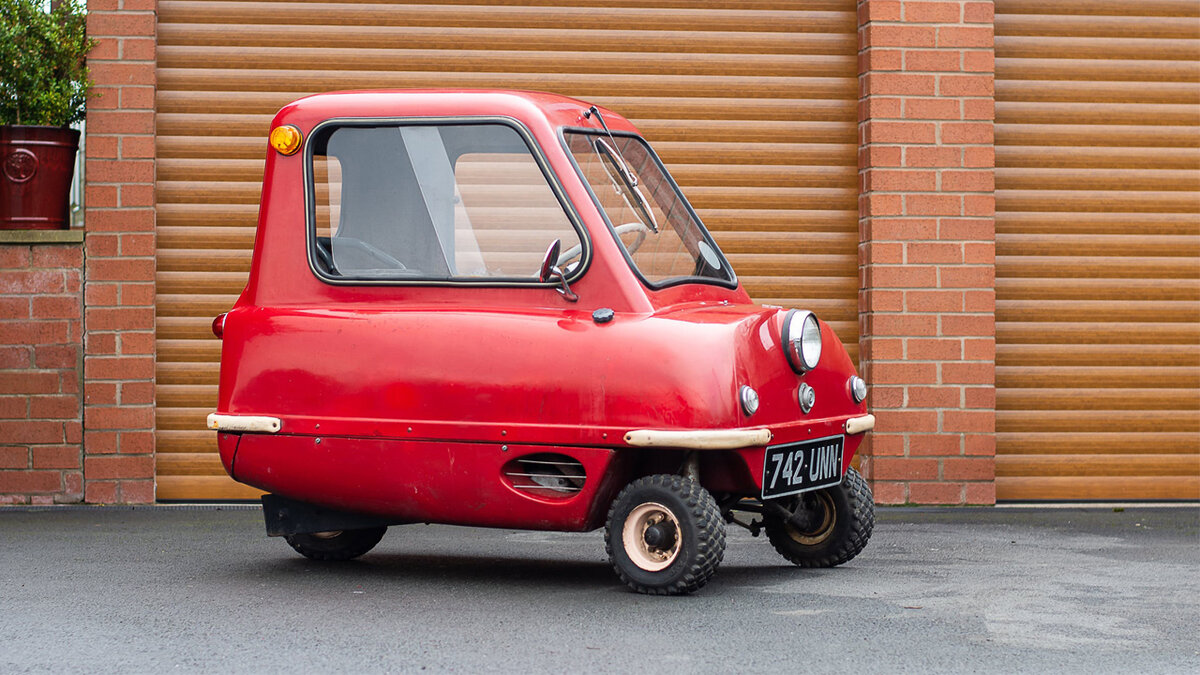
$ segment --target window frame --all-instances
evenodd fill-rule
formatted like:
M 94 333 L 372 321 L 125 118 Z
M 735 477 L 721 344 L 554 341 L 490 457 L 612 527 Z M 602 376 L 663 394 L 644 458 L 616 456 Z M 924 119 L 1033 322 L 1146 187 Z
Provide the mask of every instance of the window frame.
M 563 126 L 558 129 L 559 140 L 579 179 L 587 191 L 626 262 L 640 282 L 649 289 L 656 291 L 684 284 L 696 283 L 737 290 L 739 281 L 735 270 L 704 224 L 651 144 L 641 134 L 625 131 L 607 131 L 585 127 Z M 656 283 L 648 280 L 629 254 L 616 231 L 614 226 L 577 161 L 566 138 L 566 133 L 577 133 L 598 137 L 614 136 L 631 138 L 640 142 L 665 176 L 669 178 L 674 192 L 689 214 L 700 228 L 705 240 L 715 251 L 729 275 L 728 280 L 694 276 L 675 277 Z
M 454 126 L 498 124 L 511 128 L 520 136 L 580 240 L 582 257 L 581 262 L 565 279 L 570 283 L 576 283 L 585 274 L 591 264 L 593 249 L 587 230 L 557 177 L 550 168 L 548 159 L 532 134 L 519 120 L 508 116 L 432 116 L 428 117 L 376 117 L 332 118 L 321 122 L 312 128 L 305 138 L 303 157 L 307 260 L 310 271 L 323 283 L 340 286 L 452 286 L 540 288 L 555 288 L 561 286 L 561 281 L 540 281 L 535 277 L 526 279 L 510 277 L 478 278 L 427 278 L 399 277 L 390 279 L 331 276 L 323 272 L 317 263 L 316 242 L 316 195 L 313 164 L 315 147 L 312 140 L 331 127 L 426 126 Z

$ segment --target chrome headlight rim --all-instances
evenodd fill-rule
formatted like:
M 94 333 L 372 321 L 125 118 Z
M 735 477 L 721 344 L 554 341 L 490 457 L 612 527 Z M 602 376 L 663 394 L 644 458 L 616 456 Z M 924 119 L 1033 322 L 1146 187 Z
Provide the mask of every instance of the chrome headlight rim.
M 759 408 L 760 400 L 757 391 L 747 385 L 742 385 L 739 390 L 739 402 L 744 413 L 747 417 L 752 416 L 756 413 Z
M 849 379 L 848 384 L 849 391 L 852 399 L 856 404 L 861 404 L 867 398 L 867 384 L 861 377 L 854 375 Z
M 785 315 L 782 332 L 782 345 L 789 364 L 798 374 L 803 374 L 816 368 L 819 363 L 823 344 L 819 321 L 813 311 L 792 309 Z

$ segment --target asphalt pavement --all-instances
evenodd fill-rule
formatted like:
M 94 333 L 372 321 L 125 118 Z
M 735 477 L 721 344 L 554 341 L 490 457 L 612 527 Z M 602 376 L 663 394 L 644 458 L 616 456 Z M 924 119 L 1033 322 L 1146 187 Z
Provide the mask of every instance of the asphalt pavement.
M 601 533 L 567 534 L 414 525 L 392 528 L 379 547 L 356 562 L 333 564 L 311 562 L 293 553 L 282 539 L 267 538 L 257 509 L 200 507 L 0 509 L 0 673 L 284 673 L 339 672 L 971 673 L 975 672 L 1200 673 L 1200 508 L 881 509 L 874 536 L 862 555 L 839 569 L 803 570 L 784 563 L 765 539 L 731 526 L 725 561 L 710 584 L 692 597 L 645 597 L 627 591 L 607 565 Z

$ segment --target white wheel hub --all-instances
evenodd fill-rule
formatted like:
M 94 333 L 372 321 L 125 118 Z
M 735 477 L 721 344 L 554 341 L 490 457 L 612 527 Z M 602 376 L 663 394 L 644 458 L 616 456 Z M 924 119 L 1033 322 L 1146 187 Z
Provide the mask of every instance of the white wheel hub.
M 679 555 L 681 544 L 682 534 L 678 520 L 668 508 L 656 502 L 646 502 L 633 509 L 625 520 L 622 532 L 623 547 L 630 560 L 641 569 L 652 572 L 660 571 L 671 565 Z M 674 534 L 668 541 L 658 545 L 649 543 L 647 533 L 653 527 L 657 527 L 659 532 L 666 531 Z

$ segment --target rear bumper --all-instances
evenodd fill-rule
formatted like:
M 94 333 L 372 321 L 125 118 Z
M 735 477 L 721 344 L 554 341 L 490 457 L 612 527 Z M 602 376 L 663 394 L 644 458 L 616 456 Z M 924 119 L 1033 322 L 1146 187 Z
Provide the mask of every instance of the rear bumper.
M 225 432 L 247 432 L 278 433 L 281 428 L 281 420 L 277 417 L 212 413 L 207 416 L 207 425 L 209 429 Z
M 691 450 L 733 450 L 766 446 L 777 438 L 788 442 L 802 428 L 808 429 L 810 436 L 813 423 L 808 421 L 799 421 L 781 425 L 774 430 L 767 428 L 733 429 L 666 430 L 641 429 L 628 431 L 623 438 L 628 445 L 636 447 L 686 449 Z M 821 420 L 819 424 L 827 428 L 829 433 L 862 434 L 874 428 L 875 415 L 867 414 L 842 420 L 834 419 Z

